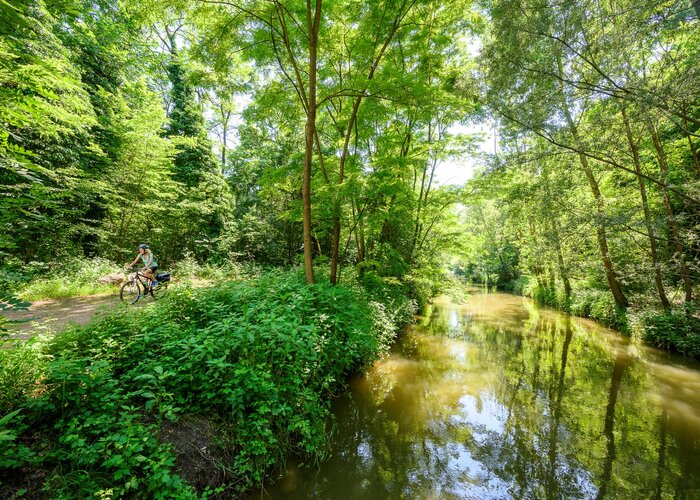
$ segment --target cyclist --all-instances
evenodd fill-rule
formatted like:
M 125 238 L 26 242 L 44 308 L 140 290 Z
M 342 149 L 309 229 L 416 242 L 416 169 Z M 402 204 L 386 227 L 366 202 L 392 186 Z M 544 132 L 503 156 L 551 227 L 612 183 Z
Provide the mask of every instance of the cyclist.
M 136 257 L 129 267 L 132 267 L 141 259 L 143 266 L 141 270 L 146 277 L 151 281 L 151 288 L 155 287 L 159 282 L 155 279 L 155 273 L 158 268 L 156 256 L 150 249 L 148 244 L 143 243 L 138 246 L 138 253 Z

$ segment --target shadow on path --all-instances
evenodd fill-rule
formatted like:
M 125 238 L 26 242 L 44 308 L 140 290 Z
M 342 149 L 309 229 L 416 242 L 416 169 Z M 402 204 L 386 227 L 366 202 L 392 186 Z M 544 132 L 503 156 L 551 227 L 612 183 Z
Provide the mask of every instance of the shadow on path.
M 21 339 L 26 339 L 41 333 L 55 333 L 64 329 L 71 323 L 86 324 L 95 316 L 108 311 L 119 304 L 119 294 L 108 294 L 62 299 L 47 299 L 34 302 L 27 311 L 20 311 L 4 312 L 8 319 L 22 322 L 8 325 L 8 332 L 12 338 Z

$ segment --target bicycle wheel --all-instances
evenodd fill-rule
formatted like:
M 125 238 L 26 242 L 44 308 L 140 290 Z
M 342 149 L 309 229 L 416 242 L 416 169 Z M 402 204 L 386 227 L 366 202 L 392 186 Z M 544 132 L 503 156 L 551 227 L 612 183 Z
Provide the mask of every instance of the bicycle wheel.
M 150 292 L 152 296 L 155 300 L 157 300 L 161 298 L 166 294 L 168 286 L 168 285 L 167 281 L 166 283 L 158 283 L 155 287 L 151 288 Z
M 132 304 L 136 303 L 143 295 L 142 289 L 142 285 L 140 284 L 139 280 L 134 278 L 123 283 L 120 289 L 120 299 L 125 302 Z

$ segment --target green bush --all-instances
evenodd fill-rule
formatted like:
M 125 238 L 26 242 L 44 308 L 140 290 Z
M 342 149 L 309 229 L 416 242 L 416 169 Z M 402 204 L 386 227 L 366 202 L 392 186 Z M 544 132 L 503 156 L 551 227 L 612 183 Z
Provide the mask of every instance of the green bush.
M 221 439 L 230 460 L 224 465 L 233 488 L 243 490 L 259 483 L 291 453 L 317 461 L 327 450 L 326 426 L 330 397 L 342 390 L 347 376 L 367 367 L 393 339 L 398 325 L 413 313 L 412 304 L 400 296 L 404 285 L 382 281 L 371 292 L 324 284 L 307 286 L 301 274 L 272 272 L 250 281 L 229 282 L 212 288 L 173 287 L 172 293 L 160 303 L 136 309 L 124 308 L 85 327 L 76 327 L 55 337 L 46 350 L 51 359 L 41 361 L 42 391 L 30 394 L 15 392 L 10 409 L 22 409 L 22 426 L 7 431 L 30 445 L 15 463 L 0 471 L 0 479 L 31 467 L 60 472 L 50 476 L 45 486 L 57 497 L 86 497 L 110 490 L 113 495 L 188 497 L 195 493 L 176 473 L 174 451 L 161 437 L 165 424 L 188 412 L 219 421 L 234 432 Z M 36 380 L 37 375 L 27 372 L 29 380 Z
M 530 288 L 531 281 L 530 277 L 525 275 L 521 275 L 506 288 L 516 294 L 528 296 L 527 292 Z
M 666 311 L 649 309 L 644 311 L 631 314 L 630 325 L 631 334 L 635 337 L 643 340 L 658 348 L 673 351 L 695 359 L 700 359 L 700 320 L 697 316 L 697 310 L 672 310 Z
M 366 297 L 365 301 L 374 302 L 381 304 L 386 314 L 387 321 L 389 321 L 397 327 L 403 326 L 411 322 L 418 309 L 418 305 L 415 299 L 409 298 L 409 286 L 397 279 L 392 277 L 382 277 L 373 272 L 366 272 L 361 281 L 361 286 L 356 292 Z
M 572 315 L 591 318 L 608 327 L 624 331 L 627 327 L 627 321 L 625 311 L 616 304 L 610 292 L 594 289 L 584 289 L 580 290 L 576 290 L 572 297 L 570 309 Z
M 45 357 L 41 351 L 42 346 L 41 341 L 35 338 L 26 342 L 6 341 L 4 345 L 0 345 L 0 407 L 3 411 L 13 409 L 33 393 L 41 389 L 39 383 L 45 372 Z
M 123 267 L 116 264 L 106 259 L 98 258 L 90 259 L 78 258 L 51 265 L 45 272 L 34 273 L 34 279 L 20 286 L 18 295 L 23 299 L 32 301 L 49 298 L 55 299 L 105 293 L 116 290 L 113 285 L 103 284 L 98 281 L 100 277 L 121 271 Z
M 419 311 L 424 311 L 429 301 L 439 293 L 439 284 L 441 281 L 442 274 L 434 271 L 424 270 L 421 273 L 415 270 L 405 276 L 404 281 L 408 288 L 408 296 L 414 300 Z

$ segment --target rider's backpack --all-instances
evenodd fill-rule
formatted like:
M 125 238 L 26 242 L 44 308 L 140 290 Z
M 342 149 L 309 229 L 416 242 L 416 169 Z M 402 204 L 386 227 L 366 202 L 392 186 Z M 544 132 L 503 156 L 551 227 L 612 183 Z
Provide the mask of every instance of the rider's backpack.
M 156 280 L 162 283 L 170 281 L 170 273 L 162 272 L 164 273 L 159 273 L 155 275 Z

